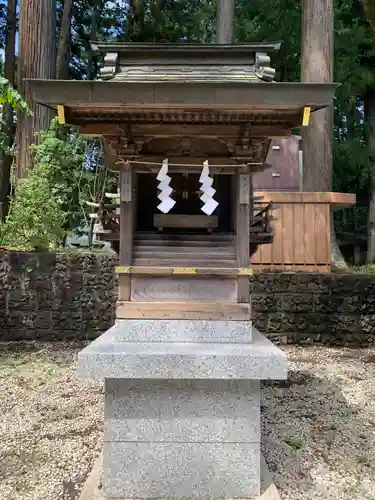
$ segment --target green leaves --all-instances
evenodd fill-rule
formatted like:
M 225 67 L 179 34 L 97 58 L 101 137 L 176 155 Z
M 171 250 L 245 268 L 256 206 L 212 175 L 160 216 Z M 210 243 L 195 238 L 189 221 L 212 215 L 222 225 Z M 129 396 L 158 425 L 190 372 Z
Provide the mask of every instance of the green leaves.
M 102 168 L 100 164 L 93 165 L 92 156 L 85 165 L 84 159 L 87 143 L 92 141 L 79 136 L 75 129 L 59 125 L 57 118 L 52 123 L 50 129 L 41 133 L 39 143 L 32 147 L 35 160 L 35 165 L 33 169 L 29 170 L 26 177 L 16 182 L 9 215 L 5 223 L 0 229 L 0 239 L 2 245 L 7 245 L 15 249 L 25 251 L 42 251 L 55 250 L 60 247 L 64 239 L 69 232 L 85 223 L 85 212 L 86 200 L 101 199 L 103 193 L 107 188 L 111 178 Z
M 13 88 L 13 87 L 7 79 L 3 77 L 0 77 L 0 104 L 7 104 L 11 105 L 14 109 L 22 112 L 26 114 L 30 113 L 29 107 L 26 102 L 18 91 Z

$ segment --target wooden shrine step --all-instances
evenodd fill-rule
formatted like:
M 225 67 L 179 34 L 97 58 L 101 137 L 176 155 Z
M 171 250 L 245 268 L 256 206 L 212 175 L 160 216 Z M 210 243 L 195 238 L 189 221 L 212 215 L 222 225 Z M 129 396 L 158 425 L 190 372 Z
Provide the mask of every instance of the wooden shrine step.
M 169 233 L 143 232 L 136 232 L 134 236 L 135 241 L 142 240 L 165 241 L 165 240 L 174 241 L 216 241 L 225 241 L 234 242 L 236 237 L 232 234 L 228 233 L 222 233 L 200 234 L 178 233 L 173 234 Z
M 170 245 L 169 244 L 163 245 L 151 244 L 153 245 L 139 244 L 138 243 L 134 245 L 134 251 L 139 252 L 159 252 L 163 251 L 167 253 L 172 253 L 174 256 L 176 252 L 181 251 L 185 253 L 190 255 L 199 253 L 204 255 L 208 253 L 211 255 L 231 255 L 231 256 L 236 254 L 236 249 L 234 245 L 222 246 L 221 244 L 220 246 L 216 245 L 211 247 L 207 246 L 201 246 L 197 247 L 193 245 L 182 245 L 178 244 Z
M 177 252 L 175 255 L 166 258 L 165 256 L 159 258 L 155 257 L 143 258 L 134 258 L 132 264 L 134 266 L 150 266 L 193 267 L 212 267 L 212 259 L 209 255 L 205 258 L 198 258 L 180 257 Z M 225 260 L 224 259 L 220 259 L 215 260 L 215 267 L 225 267 L 229 268 L 233 267 L 237 267 L 237 260 L 233 258 Z
M 218 320 L 250 320 L 250 305 L 246 304 L 221 302 L 142 302 L 119 301 L 117 304 L 117 319 L 180 319 L 188 319 L 193 320 L 197 319 Z
M 174 240 L 170 239 L 160 240 L 149 240 L 145 239 L 143 240 L 135 240 L 134 245 L 136 247 L 167 248 L 169 247 L 173 249 L 178 248 L 199 248 L 200 251 L 205 251 L 205 249 L 211 250 L 216 249 L 220 250 L 233 249 L 235 248 L 235 241 L 220 241 L 214 240 L 210 241 L 198 240 Z
M 142 249 L 135 247 L 133 251 L 133 258 L 140 258 L 165 259 L 167 260 L 176 258 L 179 259 L 192 259 L 190 260 L 200 259 L 205 256 L 209 256 L 210 260 L 232 260 L 236 259 L 236 252 L 232 250 L 223 251 L 217 250 L 208 251 L 208 255 L 204 252 L 191 248 L 190 250 L 183 248 L 177 250 L 172 248 L 158 248 L 160 249 L 142 247 Z
M 179 267 L 217 267 L 232 268 L 237 267 L 237 258 L 235 242 L 235 237 L 230 234 L 199 235 L 189 234 L 175 234 L 137 233 L 134 238 L 132 266 Z

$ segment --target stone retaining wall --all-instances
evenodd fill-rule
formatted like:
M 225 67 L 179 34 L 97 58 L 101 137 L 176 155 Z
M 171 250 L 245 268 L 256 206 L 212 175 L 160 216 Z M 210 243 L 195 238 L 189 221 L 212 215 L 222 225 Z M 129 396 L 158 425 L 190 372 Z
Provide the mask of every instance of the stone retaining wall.
M 117 257 L 111 254 L 31 254 L 2 252 L 0 256 L 0 340 L 72 340 L 93 339 L 114 323 L 117 290 L 114 268 Z M 273 340 L 282 343 L 304 343 L 321 342 L 332 345 L 367 345 L 375 343 L 375 276 L 307 273 L 267 273 L 253 276 L 250 281 L 252 296 L 252 312 L 255 325 Z
M 104 254 L 63 254 L 1 253 L 0 258 L 0 340 L 70 340 L 93 339 L 106 330 L 114 321 L 116 297 L 117 293 L 114 269 L 117 260 L 115 256 Z
M 330 345 L 370 345 L 375 343 L 375 276 L 356 274 L 284 273 L 274 273 L 270 274 L 262 274 L 252 277 L 250 284 L 252 295 L 252 305 L 253 319 L 259 330 L 267 333 L 272 340 L 282 343 L 295 343 L 302 344 L 320 342 Z

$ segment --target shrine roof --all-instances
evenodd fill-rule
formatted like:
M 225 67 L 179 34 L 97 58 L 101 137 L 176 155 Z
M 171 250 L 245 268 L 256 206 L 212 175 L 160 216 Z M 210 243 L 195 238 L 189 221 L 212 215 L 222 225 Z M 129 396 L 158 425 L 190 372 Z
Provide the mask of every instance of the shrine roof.
M 93 81 L 27 80 L 33 99 L 39 104 L 54 108 L 64 106 L 66 122 L 75 125 L 94 123 L 124 123 L 128 122 L 155 123 L 179 123 L 234 124 L 245 123 L 272 126 L 281 124 L 284 132 L 289 135 L 292 128 L 301 125 L 303 111 L 307 106 L 312 111 L 331 105 L 337 83 L 274 83 L 275 70 L 271 66 L 270 55 L 280 50 L 280 42 L 220 45 L 216 44 L 152 44 L 93 42 L 93 48 L 104 55 L 104 64 L 100 73 L 102 79 Z
M 46 80 L 31 79 L 27 81 L 35 102 L 53 108 L 62 105 L 66 107 L 67 119 L 72 124 L 80 124 L 80 119 L 91 120 L 113 119 L 121 121 L 124 117 L 135 116 L 146 112 L 163 113 L 207 113 L 212 115 L 225 113 L 230 118 L 234 116 L 257 115 L 276 116 L 297 115 L 302 113 L 304 107 L 309 106 L 312 111 L 331 105 L 337 83 L 277 83 L 213 82 L 209 83 L 187 82 L 183 85 L 172 82 L 153 82 L 104 81 Z
M 133 81 L 178 81 L 182 83 L 189 81 L 241 81 L 258 80 L 272 81 L 276 71 L 270 67 L 270 54 L 276 53 L 280 48 L 280 42 L 271 43 L 225 44 L 162 44 L 93 42 L 92 46 L 94 50 L 101 53 L 104 58 L 104 64 L 100 71 L 101 78 L 107 80 L 111 79 Z

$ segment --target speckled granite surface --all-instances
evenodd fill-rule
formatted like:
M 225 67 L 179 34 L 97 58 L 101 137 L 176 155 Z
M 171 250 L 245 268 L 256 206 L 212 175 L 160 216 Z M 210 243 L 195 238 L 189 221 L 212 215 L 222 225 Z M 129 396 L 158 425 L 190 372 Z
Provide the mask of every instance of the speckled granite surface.
M 105 379 L 105 417 L 103 473 L 103 491 L 107 499 L 134 498 L 140 499 L 161 498 L 253 498 L 260 493 L 260 379 L 285 379 L 287 375 L 287 364 L 285 355 L 247 322 L 223 321 L 122 320 L 80 353 L 78 360 L 78 371 L 81 376 Z

